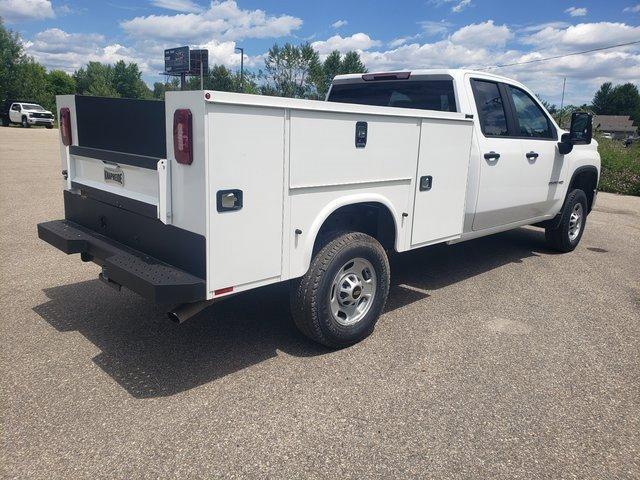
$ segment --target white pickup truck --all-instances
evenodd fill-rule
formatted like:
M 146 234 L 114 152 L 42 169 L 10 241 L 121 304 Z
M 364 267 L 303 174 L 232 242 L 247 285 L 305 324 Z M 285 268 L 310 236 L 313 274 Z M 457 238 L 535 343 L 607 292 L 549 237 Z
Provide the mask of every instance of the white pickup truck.
M 54 122 L 54 115 L 40 105 L 34 102 L 14 101 L 9 100 L 5 102 L 5 106 L 0 113 L 0 118 L 4 126 L 8 126 L 11 124 L 20 124 L 23 128 L 28 128 L 34 125 L 44 126 L 48 129 L 53 128 Z
M 564 132 L 525 86 L 512 80 L 485 73 L 460 70 L 429 70 L 336 76 L 326 102 L 208 91 L 168 92 L 165 102 L 74 96 L 57 96 L 60 123 L 62 167 L 67 180 L 64 192 L 65 219 L 38 224 L 39 237 L 67 253 L 80 253 L 82 259 L 101 265 L 100 279 L 119 289 L 122 285 L 153 301 L 171 306 L 170 316 L 182 322 L 218 299 L 275 282 L 290 281 L 292 314 L 298 329 L 314 340 L 330 347 L 349 346 L 370 334 L 385 305 L 390 283 L 387 250 L 402 252 L 443 242 L 455 243 L 531 224 L 544 227 L 549 247 L 567 253 L 577 246 L 595 201 L 600 165 L 596 142 L 591 140 L 591 116 L 574 113 L 570 131 Z

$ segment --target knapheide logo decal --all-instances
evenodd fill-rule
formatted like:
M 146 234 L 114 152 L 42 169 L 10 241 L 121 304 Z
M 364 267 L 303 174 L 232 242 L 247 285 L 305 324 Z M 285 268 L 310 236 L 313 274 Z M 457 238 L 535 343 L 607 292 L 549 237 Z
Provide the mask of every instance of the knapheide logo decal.
M 114 183 L 118 184 L 122 186 L 124 185 L 124 173 L 119 167 L 113 168 L 108 168 L 104 167 L 104 178 L 105 182 L 110 183 Z

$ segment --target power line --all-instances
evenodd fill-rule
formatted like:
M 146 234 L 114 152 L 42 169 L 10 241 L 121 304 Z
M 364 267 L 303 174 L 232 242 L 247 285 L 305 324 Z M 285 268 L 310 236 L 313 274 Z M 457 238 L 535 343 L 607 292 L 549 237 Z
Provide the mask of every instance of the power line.
M 521 62 L 517 62 L 505 64 L 501 64 L 493 66 L 489 66 L 478 69 L 481 70 L 485 70 L 515 66 L 535 63 L 573 56 L 585 54 L 600 51 L 632 45 L 640 43 L 640 39 L 636 41 L 628 42 L 619 44 L 596 48 L 578 52 L 571 53 L 548 57 L 537 59 Z

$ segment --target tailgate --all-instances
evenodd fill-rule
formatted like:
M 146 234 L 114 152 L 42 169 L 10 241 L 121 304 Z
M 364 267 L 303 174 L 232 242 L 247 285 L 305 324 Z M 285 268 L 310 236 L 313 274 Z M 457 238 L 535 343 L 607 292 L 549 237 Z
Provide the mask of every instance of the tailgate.
M 66 106 L 72 109 L 74 141 L 69 147 L 67 161 L 68 187 L 92 198 L 153 218 L 157 218 L 162 179 L 159 175 L 159 162 L 166 159 L 165 105 L 162 101 L 107 98 L 83 96 L 61 97 L 62 103 L 74 103 Z

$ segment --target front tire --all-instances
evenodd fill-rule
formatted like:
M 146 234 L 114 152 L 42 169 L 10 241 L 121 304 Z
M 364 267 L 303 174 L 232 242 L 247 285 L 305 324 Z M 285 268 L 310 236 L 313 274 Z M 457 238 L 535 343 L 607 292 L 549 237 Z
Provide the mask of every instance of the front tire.
M 309 269 L 303 277 L 294 281 L 291 291 L 291 309 L 295 324 L 304 335 L 321 344 L 333 348 L 340 348 L 355 344 L 371 334 L 384 307 L 388 295 L 390 280 L 390 269 L 387 255 L 379 242 L 372 237 L 360 232 L 338 232 L 329 236 L 321 248 L 314 256 Z
M 21 124 L 23 128 L 29 128 L 30 126 L 26 117 L 22 117 L 22 121 Z
M 568 195 L 562 209 L 560 221 L 555 228 L 547 227 L 545 231 L 546 241 L 550 248 L 565 253 L 573 251 L 579 243 L 583 234 L 586 225 L 586 221 L 588 204 L 586 194 L 581 189 L 574 189 Z
M 46 129 L 53 129 L 53 125 L 46 125 L 46 127 L 45 125 Z

